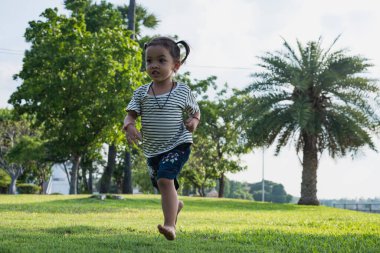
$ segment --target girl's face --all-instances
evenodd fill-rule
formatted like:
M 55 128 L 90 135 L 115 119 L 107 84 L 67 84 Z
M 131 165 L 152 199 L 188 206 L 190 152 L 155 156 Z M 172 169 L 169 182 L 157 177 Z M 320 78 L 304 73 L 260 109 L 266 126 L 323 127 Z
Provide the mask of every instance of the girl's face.
M 171 81 L 172 74 L 176 72 L 179 69 L 180 63 L 179 61 L 175 61 L 171 55 L 170 56 L 169 50 L 162 46 L 156 45 L 158 46 L 149 46 L 146 50 L 146 66 L 148 75 L 150 76 L 155 83 L 165 83 L 165 81 Z

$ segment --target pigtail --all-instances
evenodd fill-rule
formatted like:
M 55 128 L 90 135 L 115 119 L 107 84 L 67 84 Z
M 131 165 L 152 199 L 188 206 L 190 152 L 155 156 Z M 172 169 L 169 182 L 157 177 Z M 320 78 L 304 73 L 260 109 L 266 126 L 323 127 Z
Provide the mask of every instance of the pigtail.
M 185 57 L 181 60 L 181 64 L 183 64 L 187 58 L 190 52 L 190 48 L 188 44 L 184 41 L 183 40 L 176 42 L 177 47 L 180 44 L 184 46 L 186 53 L 185 52 Z

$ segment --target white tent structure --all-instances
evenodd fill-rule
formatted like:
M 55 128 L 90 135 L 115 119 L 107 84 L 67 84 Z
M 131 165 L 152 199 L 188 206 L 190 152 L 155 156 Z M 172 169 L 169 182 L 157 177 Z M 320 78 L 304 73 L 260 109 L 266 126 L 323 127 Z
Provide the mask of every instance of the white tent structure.
M 218 197 L 218 192 L 214 187 L 211 191 L 206 194 L 206 197 L 214 197 L 214 198 Z
M 66 173 L 61 165 L 57 164 L 54 164 L 52 168 L 52 174 L 47 184 L 46 190 L 46 194 L 60 193 L 61 194 L 69 194 L 70 186 Z

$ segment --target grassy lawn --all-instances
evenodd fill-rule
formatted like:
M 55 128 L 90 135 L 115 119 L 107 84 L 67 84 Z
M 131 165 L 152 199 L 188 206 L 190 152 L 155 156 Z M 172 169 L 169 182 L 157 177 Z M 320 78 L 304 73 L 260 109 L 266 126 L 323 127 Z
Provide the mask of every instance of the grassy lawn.
M 287 204 L 265 204 L 248 201 L 224 199 L 212 199 L 181 197 L 186 205 L 179 217 L 177 228 L 177 241 L 167 241 L 157 232 L 156 225 L 162 222 L 162 216 L 159 195 L 142 195 L 124 196 L 125 200 L 104 200 L 92 199 L 87 195 L 68 196 L 56 195 L 45 196 L 33 195 L 0 195 L 0 252 L 218 252 L 222 253 L 227 252 L 380 252 L 380 214 L 370 214 L 324 207 L 310 207 Z

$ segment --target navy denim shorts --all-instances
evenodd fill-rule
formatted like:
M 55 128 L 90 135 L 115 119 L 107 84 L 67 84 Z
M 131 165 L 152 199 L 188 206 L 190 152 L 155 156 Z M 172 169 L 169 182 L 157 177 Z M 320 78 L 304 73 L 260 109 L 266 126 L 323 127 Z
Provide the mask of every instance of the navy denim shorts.
M 159 178 L 173 179 L 175 186 L 176 190 L 178 190 L 179 186 L 178 182 L 177 177 L 184 165 L 188 159 L 191 151 L 190 147 L 192 143 L 184 143 L 179 145 L 171 150 L 159 155 L 147 159 L 148 168 L 153 186 L 158 189 L 158 185 L 157 182 Z

